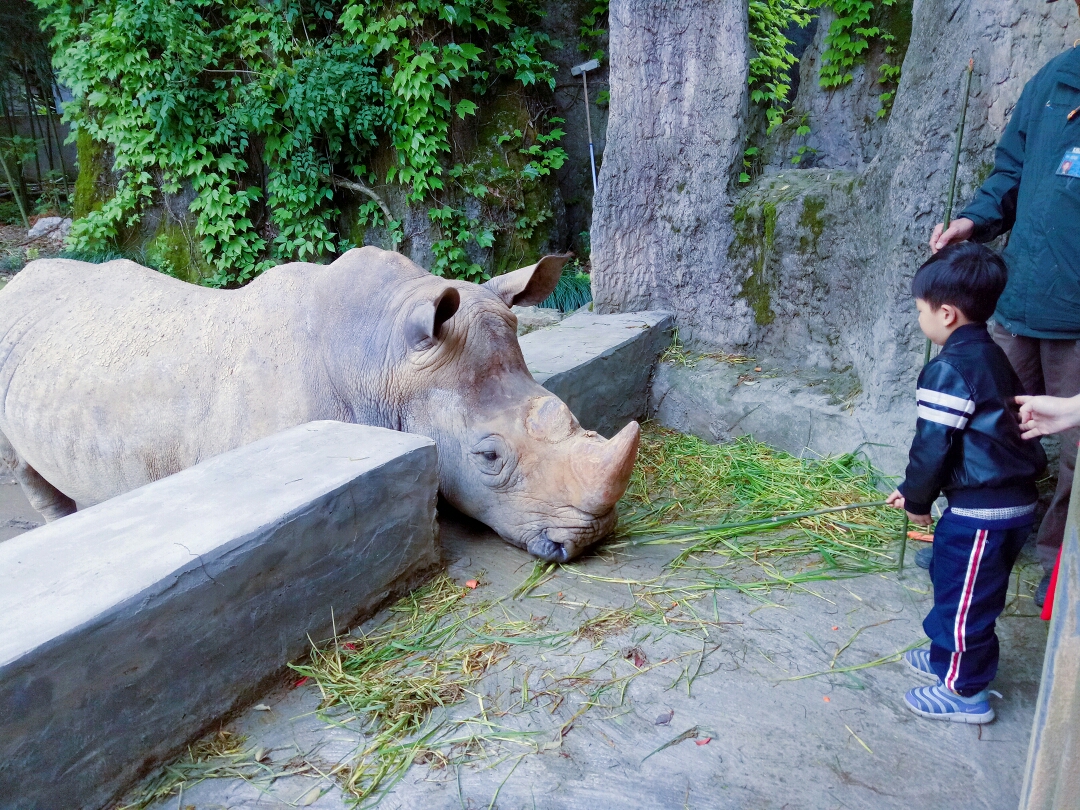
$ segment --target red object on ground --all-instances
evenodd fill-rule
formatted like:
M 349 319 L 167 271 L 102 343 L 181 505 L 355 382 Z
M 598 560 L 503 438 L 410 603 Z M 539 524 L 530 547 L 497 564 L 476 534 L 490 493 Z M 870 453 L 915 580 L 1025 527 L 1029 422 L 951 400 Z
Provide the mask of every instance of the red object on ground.
M 479 585 L 478 581 L 474 579 L 469 579 L 471 580 L 466 581 L 465 586 L 470 589 L 476 589 Z
M 708 745 L 712 739 L 708 737 L 703 739 L 695 740 L 695 744 L 698 746 Z
M 1041 616 L 1043 620 L 1049 621 L 1052 617 L 1052 613 L 1054 597 L 1061 559 L 1061 550 L 1060 548 L 1057 558 L 1051 577 L 1046 599 L 1043 606 Z
M 309 679 L 309 678 L 305 676 L 298 680 L 293 684 L 293 688 L 297 688 L 305 684 Z

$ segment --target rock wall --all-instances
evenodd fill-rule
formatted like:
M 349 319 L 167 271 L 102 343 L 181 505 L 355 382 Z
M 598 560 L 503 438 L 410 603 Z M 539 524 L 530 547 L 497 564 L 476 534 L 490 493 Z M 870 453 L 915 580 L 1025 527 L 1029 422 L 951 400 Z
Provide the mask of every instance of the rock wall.
M 681 329 L 692 331 L 695 338 L 708 343 L 742 343 L 748 341 L 749 306 L 729 293 L 739 284 L 726 255 L 733 238 L 731 176 L 742 152 L 747 102 L 747 9 L 744 0 L 614 0 L 610 6 L 611 96 L 605 157 L 600 173 L 591 233 L 594 300 L 600 312 L 660 309 L 674 311 Z
M 827 93 L 810 73 L 821 58 L 825 20 L 806 56 L 795 111 L 818 130 L 813 167 L 791 166 L 792 132 L 777 131 L 763 175 L 747 189 L 733 193 L 731 178 L 742 151 L 740 94 L 746 78 L 728 58 L 744 47 L 734 4 L 713 2 L 706 11 L 689 2 L 667 4 L 622 0 L 611 5 L 612 96 L 607 153 L 593 224 L 594 291 L 600 311 L 625 311 L 662 306 L 675 312 L 681 336 L 700 347 L 770 357 L 788 364 L 853 375 L 862 394 L 854 400 L 857 412 L 904 420 L 914 408 L 911 392 L 924 348 L 909 294 L 910 277 L 927 256 L 930 230 L 942 217 L 966 65 L 974 56 L 975 70 L 959 178 L 958 209 L 991 170 L 994 146 L 1025 83 L 1043 64 L 1080 38 L 1080 21 L 1073 3 L 1003 3 L 996 0 L 915 0 L 912 6 L 911 36 L 891 114 L 881 123 L 871 111 L 878 108 L 870 61 L 848 89 Z M 707 17 L 712 49 L 696 50 L 698 25 Z

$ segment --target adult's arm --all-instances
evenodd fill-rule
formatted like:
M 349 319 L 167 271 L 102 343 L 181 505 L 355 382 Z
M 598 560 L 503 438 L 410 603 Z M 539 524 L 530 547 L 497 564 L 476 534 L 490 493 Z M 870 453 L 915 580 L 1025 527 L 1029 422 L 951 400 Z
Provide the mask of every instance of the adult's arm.
M 1025 87 L 996 149 L 994 168 L 990 175 L 977 191 L 971 203 L 958 215 L 958 219 L 968 219 L 973 226 L 970 238 L 977 242 L 987 242 L 1012 228 L 1016 218 L 1016 207 L 1020 183 L 1025 161 L 1027 136 L 1032 112 L 1030 108 L 1034 94 L 1030 83 Z

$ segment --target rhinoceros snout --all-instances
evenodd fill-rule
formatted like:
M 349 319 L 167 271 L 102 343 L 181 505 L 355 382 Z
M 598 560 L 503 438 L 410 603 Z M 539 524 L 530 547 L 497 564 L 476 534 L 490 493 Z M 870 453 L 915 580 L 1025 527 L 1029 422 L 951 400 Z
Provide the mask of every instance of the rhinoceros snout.
M 570 555 L 565 545 L 551 540 L 546 531 L 527 542 L 527 551 L 534 556 L 546 561 L 564 563 L 570 559 Z

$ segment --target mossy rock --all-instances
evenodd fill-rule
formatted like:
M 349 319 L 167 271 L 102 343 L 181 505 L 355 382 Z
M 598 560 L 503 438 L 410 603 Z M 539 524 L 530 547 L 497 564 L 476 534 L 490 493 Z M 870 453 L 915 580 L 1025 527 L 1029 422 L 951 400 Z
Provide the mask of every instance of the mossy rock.
M 201 249 L 190 239 L 182 226 L 178 223 L 163 220 L 154 238 L 146 245 L 145 253 L 148 264 L 161 272 L 189 283 L 200 284 L 213 275 L 212 270 L 206 261 Z
M 498 228 L 492 251 L 491 275 L 497 275 L 531 263 L 551 243 L 558 195 L 558 188 L 554 174 L 529 179 L 522 174 L 531 159 L 520 151 L 522 139 L 515 134 L 520 131 L 529 141 L 536 136 L 531 129 L 531 117 L 524 97 L 514 91 L 495 95 L 493 102 L 481 106 L 478 115 L 475 144 L 466 157 L 463 179 L 467 186 L 483 185 L 500 204 L 496 224 Z
M 783 260 L 794 253 L 800 266 L 815 266 L 828 260 L 820 254 L 820 242 L 834 221 L 829 206 L 835 207 L 838 198 L 846 201 L 856 192 L 852 174 L 842 171 L 818 169 L 800 169 L 764 177 L 744 192 L 733 210 L 735 236 L 728 250 L 728 259 L 747 271 L 737 296 L 745 300 L 753 313 L 756 325 L 763 327 L 772 324 L 777 318 L 775 299 L 785 282 Z
M 106 146 L 93 140 L 87 131 L 79 129 L 76 137 L 78 170 L 72 206 L 74 219 L 79 219 L 100 208 L 113 194 L 112 180 Z

